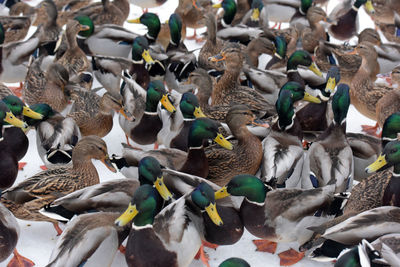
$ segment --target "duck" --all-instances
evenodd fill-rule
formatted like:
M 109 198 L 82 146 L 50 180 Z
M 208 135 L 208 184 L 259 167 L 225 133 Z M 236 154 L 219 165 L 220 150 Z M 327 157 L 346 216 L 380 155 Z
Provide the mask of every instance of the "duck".
M 302 30 L 301 37 L 301 42 L 304 50 L 308 51 L 310 53 L 314 53 L 315 47 L 319 46 L 319 41 L 322 40 L 326 41 L 327 37 L 324 26 L 319 23 L 322 21 L 327 21 L 327 16 L 325 12 L 322 8 L 314 6 L 309 8 L 307 12 L 307 19 L 309 23 L 310 27 L 306 27 Z
M 69 92 L 66 86 L 68 84 L 70 75 L 67 69 L 61 63 L 52 63 L 46 71 L 43 71 L 41 67 L 44 57 L 40 57 L 33 61 L 30 66 L 26 76 L 22 95 L 25 102 L 30 105 L 42 103 L 49 104 L 56 112 L 62 112 L 67 106 L 70 99 Z
M 78 45 L 76 39 L 77 34 L 81 31 L 89 30 L 89 26 L 85 25 L 81 25 L 78 21 L 74 20 L 70 20 L 67 24 L 66 29 L 66 36 L 68 44 L 68 48 L 65 52 L 57 61 L 57 62 L 65 67 L 68 71 L 71 78 L 75 75 L 77 75 L 82 72 L 86 71 L 91 66 L 85 54 Z
M 271 130 L 262 142 L 263 150 L 263 159 L 261 165 L 261 179 L 278 187 L 283 187 L 290 188 L 299 187 L 300 182 L 300 173 L 303 165 L 304 155 L 302 144 L 302 132 L 293 107 L 293 93 L 289 90 L 285 90 L 285 87 L 289 89 L 292 87 L 301 87 L 300 84 L 291 82 L 285 85 L 281 91 L 276 102 L 276 110 L 279 116 L 278 120 L 271 128 Z
M 100 160 L 106 165 L 108 169 L 114 172 L 116 171 L 112 165 L 108 156 L 106 143 L 100 137 L 94 136 L 86 136 L 81 139 L 75 147 L 73 151 L 72 160 L 73 164 L 69 167 L 60 167 L 46 170 L 26 179 L 20 183 L 3 191 L 0 200 L 16 217 L 20 219 L 52 222 L 59 235 L 62 231 L 59 229 L 57 220 L 51 219 L 39 213 L 39 210 L 59 197 L 85 187 L 99 183 L 99 177 L 96 169 L 91 160 L 92 158 Z
M 179 127 L 175 136 L 171 140 L 168 147 L 179 149 L 186 152 L 188 151 L 188 137 L 191 126 L 196 118 L 206 117 L 202 111 L 197 98 L 195 95 L 189 92 L 187 92 L 182 95 L 179 106 L 179 110 L 181 111 L 183 118 L 183 122 Z
M 42 103 L 40 104 L 36 104 L 29 106 L 32 110 L 42 115 L 44 117 L 39 120 L 33 119 L 25 116 L 24 119 L 30 127 L 35 127 L 36 133 L 36 143 L 38 152 L 40 157 L 47 168 L 55 167 L 59 164 L 65 165 L 72 164 L 72 151 L 82 137 L 78 126 L 74 120 L 70 117 L 66 118 L 47 104 Z
M 304 189 L 277 189 L 273 190 L 258 178 L 252 175 L 244 174 L 234 176 L 224 187 L 214 193 L 217 200 L 228 196 L 243 196 L 244 198 L 240 207 L 240 216 L 246 229 L 254 236 L 268 240 L 257 240 L 253 241 L 259 250 L 274 253 L 276 248 L 275 242 L 292 242 L 296 241 L 301 244 L 310 239 L 312 235 L 312 231 L 305 229 L 311 225 L 317 225 L 327 220 L 329 218 L 313 216 L 316 212 L 333 201 L 334 184 L 319 188 L 306 190 Z M 281 259 L 281 265 L 291 265 L 303 258 L 304 253 L 295 251 L 291 249 L 292 256 L 285 258 L 285 253 L 278 255 Z M 262 249 L 263 244 L 270 244 L 268 249 Z M 282 264 L 283 257 L 287 260 Z
M 56 47 L 59 36 L 61 31 L 61 27 L 57 23 L 58 13 L 56 5 L 53 1 L 49 0 L 45 0 L 40 3 L 40 8 L 45 8 L 45 20 L 41 25 L 40 30 L 45 38 L 43 39 L 44 44 L 39 48 L 39 54 L 41 55 L 45 54 L 50 55 L 54 55 L 54 50 Z
M 204 211 L 215 225 L 224 225 L 217 211 L 213 189 L 206 183 L 201 183 L 197 187 L 163 209 L 156 216 L 157 210 L 157 200 L 154 189 L 150 186 L 146 186 L 144 190 L 136 191 L 134 196 L 127 209 L 115 222 L 119 226 L 124 226 L 133 219 L 132 228 L 128 238 L 125 256 L 128 266 L 154 266 L 162 264 L 166 264 L 170 266 L 188 266 L 191 262 L 200 248 L 202 241 L 202 228 L 203 223 L 202 214 Z M 155 253 L 160 257 L 146 257 L 143 253 L 145 251 Z M 171 238 L 167 239 L 161 233 L 166 231 Z M 149 242 L 149 234 L 152 238 Z M 143 243 L 144 237 L 147 241 Z M 180 218 L 188 218 L 183 220 Z
M 377 121 L 377 111 L 377 104 L 384 95 L 393 90 L 393 88 L 384 85 L 380 86 L 373 83 L 369 78 L 372 71 L 370 62 L 376 62 L 377 55 L 374 49 L 367 43 L 363 42 L 356 47 L 352 53 L 357 54 L 362 57 L 362 63 L 359 69 L 353 78 L 349 88 L 353 89 L 350 92 L 351 102 L 361 114 L 378 122 L 375 126 L 371 127 L 367 126 L 362 126 L 363 130 L 373 134 L 374 130 L 376 131 L 379 126 L 383 126 L 384 121 Z M 385 106 L 391 106 L 386 100 Z
M 162 127 L 162 122 L 157 112 L 159 103 L 171 113 L 175 112 L 176 108 L 171 104 L 166 90 L 163 84 L 160 80 L 155 80 L 149 83 L 147 91 L 138 85 L 135 80 L 124 77 L 123 78 L 125 82 L 125 86 L 121 87 L 121 94 L 123 97 L 126 108 L 129 113 L 133 115 L 135 121 L 130 121 L 125 118 L 120 116 L 119 121 L 121 127 L 127 136 L 140 145 L 152 144 L 157 141 L 157 135 Z
M 245 105 L 234 105 L 228 112 L 226 118 L 226 122 L 232 134 L 237 140 L 234 144 L 232 150 L 227 150 L 214 145 L 206 148 L 205 151 L 208 162 L 209 168 L 207 179 L 221 186 L 226 184 L 228 179 L 238 174 L 248 173 L 253 175 L 258 171 L 263 157 L 262 150 L 262 144 L 258 137 L 254 135 L 247 129 L 246 125 L 254 122 L 255 117 L 249 108 Z
M 16 136 L 15 135 L 13 130 L 8 130 L 13 128 L 4 129 L 4 125 L 11 125 L 25 129 L 27 128 L 27 124 L 16 117 L 15 116 L 4 102 L 0 100 L 0 153 L 2 160 L 0 165 L 0 169 L 3 174 L 0 185 L 0 189 L 3 190 L 13 185 L 17 176 L 18 172 L 18 161 L 25 155 L 27 147 L 27 139 L 23 139 L 23 142 L 18 141 L 20 135 Z M 12 138 L 17 136 L 18 138 Z M 25 134 L 22 132 L 23 136 Z
M 80 215 L 69 222 L 63 232 L 57 240 L 56 244 L 52 251 L 48 264 L 45 266 L 78 266 L 82 264 L 91 264 L 109 266 L 111 265 L 117 252 L 119 247 L 129 234 L 130 229 L 128 225 L 124 227 L 118 227 L 114 222 L 121 214 L 114 212 L 102 212 Z M 93 238 L 84 238 L 91 236 Z
M 250 267 L 250 264 L 246 261 L 244 259 L 233 257 L 232 257 L 223 261 L 218 267 L 226 267 L 230 266 L 245 267 Z
M 229 26 L 234 25 L 233 22 L 235 18 L 237 11 L 237 5 L 235 1 L 229 0 L 223 0 L 223 1 L 217 4 L 215 4 L 211 7 L 219 9 L 222 8 L 223 10 L 223 14 L 219 21 L 218 22 L 217 28 L 217 32 L 222 29 L 224 28 L 228 28 Z M 237 20 L 236 23 L 237 25 Z
M 335 181 L 336 187 L 336 193 L 338 193 L 351 190 L 354 173 L 353 156 L 350 146 L 346 139 L 346 118 L 350 103 L 349 86 L 342 83 L 338 85 L 337 90 L 332 99 L 332 108 L 334 116 L 334 120 L 330 125 L 323 133 L 319 135 L 315 142 L 312 143 L 304 160 L 302 176 L 302 188 L 309 188 L 323 186 L 327 184 L 331 181 Z
M 24 39 L 26 36 L 28 32 L 29 28 L 31 24 L 31 19 L 27 16 L 3 16 L 0 18 L 0 22 L 3 26 L 5 31 L 5 39 L 3 43 L 6 44 L 12 42 L 20 41 Z
M 243 104 L 248 106 L 258 118 L 264 117 L 267 104 L 262 95 L 253 89 L 248 87 L 242 86 L 238 83 L 238 79 L 243 63 L 243 57 L 240 46 L 234 43 L 230 43 L 217 55 L 210 58 L 210 60 L 215 62 L 224 61 L 225 65 L 225 69 L 224 73 L 215 85 L 212 92 L 212 101 L 211 106 L 230 106 L 234 104 Z
M 371 0 L 356 0 L 352 6 L 350 1 L 343 6 L 339 7 L 333 12 L 335 14 L 330 14 L 329 17 L 332 21 L 336 21 L 335 25 L 331 25 L 328 29 L 329 34 L 335 38 L 342 41 L 347 40 L 353 37 L 358 31 L 358 27 L 357 18 L 358 10 L 363 4 L 368 12 L 373 13 L 374 11 Z
M 18 241 L 20 230 L 18 223 L 14 216 L 4 205 L 0 204 L 0 220 L 1 224 L 0 231 L 0 241 L 1 239 L 0 245 L 3 249 L 1 250 L 0 257 L 0 262 L 2 262 L 10 256 L 12 252 L 14 252 L 14 256 L 11 260 L 9 264 L 10 266 L 14 264 L 22 264 L 25 266 L 30 267 L 36 265 L 32 261 L 18 253 L 16 246 Z
M 197 65 L 196 57 L 193 53 L 189 52 L 187 48 L 181 39 L 182 19 L 177 13 L 172 13 L 168 21 L 170 33 L 171 38 L 169 44 L 166 49 L 166 51 L 168 58 L 168 70 L 172 72 L 178 81 L 188 78 L 189 73 L 195 69 Z
M 129 166 L 136 166 L 140 159 L 146 156 L 151 156 L 157 159 L 161 164 L 167 168 L 194 175 L 204 178 L 208 176 L 208 162 L 205 153 L 203 143 L 211 139 L 226 149 L 232 150 L 233 146 L 230 142 L 226 140 L 220 132 L 220 126 L 217 122 L 207 118 L 197 118 L 193 123 L 189 131 L 188 142 L 188 146 L 189 148 L 187 153 L 177 149 L 166 148 L 166 149 L 142 151 L 125 145 L 122 154 Z
M 278 23 L 286 22 L 290 22 L 294 15 L 295 16 L 303 15 L 307 14 L 307 10 L 312 6 L 313 1 L 311 0 L 291 1 L 269 0 L 264 2 L 266 3 L 267 15 L 269 20 Z
M 150 8 L 158 7 L 164 4 L 167 0 L 153 0 L 149 1 L 143 0 L 132 0 L 128 1 L 132 4 L 133 4 L 142 8 L 144 14 L 149 13 L 148 10 Z
M 123 100 L 121 94 L 113 94 L 108 92 L 104 93 L 102 97 L 91 91 L 81 90 L 78 89 L 71 91 L 71 98 L 74 102 L 67 117 L 71 118 L 75 121 L 79 128 L 82 136 L 96 135 L 102 137 L 106 136 L 111 130 L 113 126 L 113 112 L 115 111 L 121 113 L 129 121 L 131 120 L 124 111 Z

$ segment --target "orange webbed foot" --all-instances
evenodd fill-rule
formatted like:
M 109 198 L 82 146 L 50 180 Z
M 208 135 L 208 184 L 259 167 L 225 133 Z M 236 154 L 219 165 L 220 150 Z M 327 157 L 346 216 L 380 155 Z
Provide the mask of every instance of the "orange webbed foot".
M 18 253 L 16 249 L 14 249 L 14 256 L 11 260 L 7 265 L 7 267 L 30 267 L 35 265 L 34 262 L 25 257 L 24 257 Z
M 303 258 L 304 258 L 305 252 L 297 252 L 297 251 L 293 249 L 289 249 L 289 250 L 279 253 L 278 255 L 280 259 L 280 265 L 283 266 L 290 266 L 298 262 Z
M 204 249 L 204 245 L 202 244 L 198 252 L 195 257 L 195 259 L 200 259 L 203 263 L 205 266 L 210 267 L 209 262 L 208 263 L 209 259 L 209 258 L 207 254 L 205 253 Z
M 254 240 L 252 241 L 256 246 L 257 247 L 256 251 L 272 253 L 273 255 L 276 251 L 277 245 L 277 243 L 272 241 L 267 240 L 263 240 L 262 239 L 258 240 Z
M 375 126 L 365 125 L 361 125 L 362 129 L 362 131 L 370 135 L 377 137 L 379 137 L 379 133 L 377 133 L 377 132 L 379 128 L 379 124 L 377 122 Z
M 57 236 L 61 235 L 63 231 L 62 230 L 59 226 L 58 223 L 53 223 L 54 228 L 57 232 Z

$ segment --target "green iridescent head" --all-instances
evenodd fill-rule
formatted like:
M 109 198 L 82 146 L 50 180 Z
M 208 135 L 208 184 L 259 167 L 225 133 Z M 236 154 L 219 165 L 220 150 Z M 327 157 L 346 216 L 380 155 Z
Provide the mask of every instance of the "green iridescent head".
M 213 5 L 214 8 L 220 8 L 222 7 L 224 11 L 223 20 L 225 24 L 230 25 L 232 22 L 236 14 L 237 10 L 237 6 L 235 1 L 233 0 L 224 0 L 220 3 L 216 4 Z
M 201 111 L 199 103 L 197 97 L 193 94 L 189 92 L 185 92 L 182 96 L 180 103 L 180 109 L 185 119 L 194 119 L 197 117 L 196 112 Z
M 127 209 L 115 222 L 117 226 L 123 226 L 129 223 L 133 218 L 133 223 L 137 226 L 144 226 L 149 224 L 153 224 L 154 218 L 161 209 L 162 203 L 162 199 L 156 189 L 151 185 L 146 184 L 141 186 L 136 190 L 132 199 Z
M 34 119 L 27 117 L 29 116 L 24 116 L 24 120 L 29 126 L 33 126 L 37 123 L 46 120 L 54 115 L 55 115 L 55 111 L 47 104 L 43 103 L 39 104 L 35 104 L 30 106 L 30 107 L 33 111 L 38 113 L 42 115 L 44 117 L 41 119 Z
M 9 95 L 5 97 L 2 100 L 8 107 L 15 116 L 19 116 L 22 115 L 27 116 L 34 119 L 42 119 L 43 117 L 42 115 L 32 110 L 27 106 L 23 103 L 21 99 L 14 95 Z
M 287 90 L 291 92 L 293 102 L 300 101 L 298 100 L 303 100 L 315 103 L 321 103 L 321 101 L 316 97 L 310 95 L 309 93 L 305 92 L 304 87 L 300 84 L 298 82 L 290 81 L 283 85 L 283 86 L 280 90 L 278 97 L 278 98 L 282 91 Z
M 87 30 L 81 31 L 77 34 L 80 36 L 86 38 L 90 37 L 93 33 L 95 28 L 94 24 L 92 20 L 89 16 L 84 15 L 80 15 L 74 18 L 74 20 L 78 21 L 81 25 L 85 25 L 89 27 L 89 29 Z
M 161 165 L 160 164 L 156 158 L 148 156 L 143 158 L 139 161 L 138 167 L 139 179 L 141 185 L 145 184 L 149 184 L 153 185 L 157 178 L 162 177 Z
M 157 110 L 157 105 L 164 95 L 168 95 L 164 85 L 162 81 L 158 80 L 154 80 L 149 83 L 147 91 L 146 102 L 146 108 L 145 110 L 149 112 L 156 112 Z
M 243 175 L 238 175 L 232 178 L 230 182 L 225 186 L 218 191 L 217 191 L 215 195 L 216 199 L 224 198 L 230 195 L 237 196 L 241 196 L 245 197 L 250 201 L 260 203 L 264 203 L 268 189 L 265 185 L 260 179 L 255 176 L 247 174 L 241 174 Z
M 278 125 L 281 130 L 285 130 L 290 128 L 293 124 L 294 122 L 294 118 L 295 114 L 293 106 L 292 93 L 288 90 L 285 90 L 281 91 L 275 106 L 279 117 L 278 121 Z
M 15 116 L 4 102 L 0 101 L 0 141 L 2 138 L 2 131 L 1 126 L 4 125 L 10 124 L 16 127 L 22 128 L 26 128 L 27 126 L 28 125 L 17 118 Z
M 397 139 L 398 132 L 399 134 L 400 132 L 400 112 L 396 112 L 389 116 L 385 121 L 382 130 L 382 143 L 383 147 L 385 145 L 384 143 L 389 141 L 393 141 Z
M 170 17 L 168 21 L 169 29 L 170 29 L 171 41 L 176 45 L 178 45 L 180 43 L 181 39 L 182 21 L 181 17 L 178 14 L 174 13 L 170 16 Z
M 313 62 L 311 56 L 307 51 L 303 50 L 296 50 L 289 58 L 287 64 L 287 70 L 293 70 L 297 69 L 298 65 L 306 66 L 307 67 L 311 66 Z
M 188 141 L 188 145 L 190 148 L 199 147 L 203 146 L 203 140 L 213 140 L 223 147 L 224 147 L 230 150 L 232 149 L 232 144 L 225 139 L 219 132 L 219 124 L 215 121 L 208 118 L 197 118 L 190 127 Z
M 143 60 L 143 56 L 146 50 L 147 52 L 149 48 L 149 44 L 146 38 L 142 36 L 139 36 L 134 39 L 132 46 L 132 60 L 136 61 L 140 61 Z
M 287 49 L 287 44 L 285 38 L 282 36 L 276 36 L 274 40 L 275 50 L 275 54 L 276 54 L 281 58 L 279 59 L 283 59 L 286 57 Z
M 238 258 L 232 257 L 222 262 L 219 266 L 220 267 L 250 267 L 250 265 L 244 260 L 240 258 Z
M 342 83 L 338 85 L 337 90 L 333 97 L 332 102 L 332 107 L 334 115 L 334 120 L 336 124 L 342 124 L 345 122 L 350 104 L 349 86 L 346 84 Z
M 304 15 L 307 13 L 308 9 L 312 6 L 313 2 L 313 0 L 301 0 L 300 12 Z
M 329 97 L 334 91 L 341 78 L 339 68 L 336 66 L 332 66 L 329 70 L 326 77 L 326 85 L 325 90 L 321 91 L 324 96 Z
M 161 23 L 159 18 L 157 14 L 149 12 L 145 13 L 139 18 L 141 24 L 145 25 L 148 29 L 148 33 L 147 33 L 151 38 L 152 39 L 157 39 L 159 33 L 161 28 Z
M 202 210 L 205 210 L 212 221 L 217 225 L 222 225 L 223 223 L 217 211 L 215 200 L 214 192 L 210 185 L 204 182 L 201 182 L 191 194 L 191 199 L 196 206 Z

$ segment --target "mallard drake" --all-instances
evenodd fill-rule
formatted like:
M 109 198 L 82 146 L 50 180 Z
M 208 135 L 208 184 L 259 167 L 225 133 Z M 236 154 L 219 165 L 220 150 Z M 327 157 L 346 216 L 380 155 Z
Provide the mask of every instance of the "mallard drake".
M 323 186 L 334 180 L 336 187 L 335 192 L 338 193 L 351 190 L 354 170 L 352 151 L 346 139 L 346 118 L 350 103 L 349 88 L 347 84 L 339 84 L 336 92 L 333 97 L 332 104 L 332 108 L 334 116 L 334 120 L 330 125 L 311 145 L 305 158 L 303 167 L 302 180 L 302 188 L 309 188 Z
M 231 257 L 233 258 L 229 258 L 222 262 L 218 267 L 227 267 L 231 266 L 240 267 L 249 267 L 251 266 L 247 263 L 248 262 L 240 258 Z
M 114 94 L 107 92 L 101 97 L 91 91 L 77 89 L 72 91 L 71 92 L 71 98 L 74 102 L 70 112 L 67 116 L 75 121 L 79 128 L 82 136 L 95 135 L 102 137 L 106 136 L 111 130 L 113 126 L 113 111 L 120 112 L 124 115 L 129 122 L 130 119 L 124 111 L 123 100 L 121 94 Z
M 189 92 L 183 94 L 180 101 L 179 108 L 183 116 L 183 120 L 182 124 L 177 131 L 176 135 L 172 138 L 170 144 L 169 142 L 169 147 L 179 149 L 186 152 L 188 151 L 188 137 L 191 126 L 196 118 L 205 117 L 200 107 L 197 97 L 191 93 Z
M 67 106 L 70 98 L 69 93 L 65 88 L 69 81 L 69 74 L 67 69 L 62 64 L 56 63 L 51 64 L 47 70 L 48 71 L 44 71 L 40 68 L 44 58 L 40 56 L 38 59 L 34 60 L 30 66 L 25 79 L 24 88 L 22 94 L 25 102 L 30 105 L 42 103 L 45 103 L 51 106 L 56 112 L 62 112 Z
M 22 128 L 26 128 L 27 124 L 16 118 L 6 104 L 2 101 L 0 101 L 0 155 L 2 159 L 0 166 L 0 169 L 3 174 L 0 185 L 0 190 L 5 189 L 11 186 L 14 182 L 17 176 L 18 172 L 18 161 L 25 155 L 27 148 L 28 144 L 28 140 L 23 132 L 15 131 L 13 128 L 3 129 L 6 124 L 14 125 L 14 126 Z M 25 142 L 20 142 L 19 139 L 21 139 Z M 17 136 L 15 132 L 18 134 Z
M 39 114 L 43 115 L 43 119 L 37 120 L 26 117 L 24 119 L 28 124 L 28 125 L 36 128 L 36 144 L 39 155 L 47 168 L 55 167 L 58 164 L 72 164 L 72 151 L 80 139 L 81 137 L 79 128 L 75 121 L 71 118 L 66 118 L 62 115 L 54 110 L 47 104 L 36 104 L 31 105 L 31 109 Z
M 378 122 L 377 112 L 377 105 L 381 98 L 389 92 L 393 90 L 393 88 L 385 86 L 379 86 L 373 83 L 369 77 L 373 69 L 371 69 L 371 62 L 376 64 L 377 54 L 374 48 L 364 41 L 363 43 L 359 44 L 352 53 L 358 54 L 362 59 L 362 63 L 359 69 L 353 78 L 350 86 L 352 90 L 350 92 L 351 102 L 361 114 L 373 120 L 377 121 L 377 125 L 374 127 L 363 127 L 363 130 L 373 133 L 379 126 L 382 127 L 384 120 Z M 383 113 L 382 105 L 387 106 L 391 105 L 388 100 L 384 101 L 382 100 L 380 107 L 380 113 Z M 392 93 L 392 96 L 397 96 L 394 94 Z
M 187 48 L 181 39 L 182 20 L 178 14 L 174 13 L 170 17 L 168 21 L 170 32 L 171 39 L 169 44 L 166 50 L 168 57 L 168 68 L 175 76 L 178 81 L 180 81 L 187 78 L 190 72 L 191 72 L 196 68 L 197 64 L 196 56 L 193 53 L 189 52 Z
M 290 22 L 294 15 L 299 16 L 299 14 L 303 16 L 307 14 L 307 10 L 312 6 L 313 0 L 300 0 L 302 1 L 294 0 L 285 1 L 279 0 L 263 0 L 266 5 L 267 15 L 269 20 L 278 23 L 286 22 Z
M 114 222 L 120 214 L 109 212 L 102 212 L 93 214 L 83 214 L 73 219 L 67 226 L 59 238 L 52 252 L 49 262 L 46 266 L 78 266 L 82 264 L 92 264 L 106 266 L 111 266 L 119 247 L 129 234 L 129 226 L 122 227 L 118 227 Z
M 123 77 L 126 86 L 121 87 L 121 94 L 123 97 L 126 108 L 129 113 L 133 115 L 135 121 L 129 121 L 125 118 L 120 116 L 119 122 L 127 137 L 131 138 L 135 142 L 142 145 L 155 143 L 157 140 L 157 135 L 162 127 L 162 122 L 157 112 L 159 101 L 166 110 L 171 113 L 176 111 L 175 107 L 171 104 L 168 95 L 162 82 L 158 80 L 150 82 L 146 91 L 137 84 L 134 80 Z
M 142 186 L 135 194 L 127 210 L 115 221 L 118 226 L 124 226 L 133 219 L 132 229 L 129 236 L 125 254 L 128 266 L 136 266 L 139 264 L 145 266 L 154 266 L 162 264 L 166 264 L 170 266 L 188 266 L 195 256 L 201 245 L 202 239 L 202 228 L 203 223 L 202 214 L 204 210 L 207 213 L 213 223 L 217 225 L 222 225 L 223 223 L 218 213 L 215 202 L 214 192 L 210 186 L 205 183 L 201 183 L 197 188 L 186 194 L 166 207 L 157 215 L 158 203 L 156 192 L 151 186 Z M 148 257 L 143 254 L 145 252 L 158 255 L 158 257 Z M 168 233 L 169 239 L 165 238 L 164 232 Z M 148 241 L 150 236 L 152 241 Z
M 265 115 L 265 111 L 267 107 L 267 103 L 262 96 L 262 95 L 253 89 L 245 86 L 241 86 L 238 82 L 238 78 L 243 65 L 243 57 L 239 44 L 231 43 L 224 48 L 221 53 L 210 58 L 211 61 L 224 61 L 225 65 L 225 70 L 223 75 L 215 85 L 212 94 L 212 102 L 211 106 L 231 106 L 234 104 L 243 104 L 248 106 L 256 116 L 260 118 Z
M 290 82 L 283 86 L 276 102 L 276 110 L 279 116 L 278 120 L 272 127 L 270 133 L 266 136 L 262 142 L 263 148 L 263 160 L 261 166 L 261 176 L 263 180 L 279 187 L 299 187 L 300 179 L 300 175 L 303 163 L 303 150 L 301 142 L 302 140 L 302 133 L 299 122 L 296 118 L 293 106 L 294 98 L 300 96 L 304 97 L 304 91 L 292 92 L 292 89 L 301 88 L 300 84 L 294 82 Z
M 177 170 L 205 178 L 208 174 L 208 162 L 204 150 L 203 143 L 208 140 L 213 140 L 224 148 L 232 150 L 232 144 L 223 137 L 219 130 L 219 124 L 211 119 L 205 118 L 198 118 L 193 123 L 189 131 L 188 142 L 189 151 L 186 153 L 177 149 L 165 149 L 145 151 L 136 150 L 126 146 L 123 151 L 123 155 L 129 166 L 136 166 L 140 159 L 146 156 L 153 156 L 164 166 L 170 169 Z
M 335 11 L 335 14 L 330 14 L 329 16 L 332 21 L 336 21 L 335 25 L 331 25 L 329 28 L 329 34 L 335 38 L 341 40 L 347 40 L 354 36 L 358 31 L 358 24 L 357 19 L 358 9 L 362 6 L 360 5 L 365 5 L 366 10 L 371 13 L 374 12 L 374 8 L 373 8 L 371 0 L 356 0 L 353 5 L 349 4 L 352 2 L 348 1 L 348 5 L 343 6 L 340 10 L 340 8 Z
M 14 251 L 14 256 L 8 265 L 10 266 L 17 265 L 18 263 L 24 266 L 29 267 L 36 265 L 32 261 L 24 257 L 17 252 L 16 247 L 18 240 L 19 233 L 20 231 L 18 223 L 13 214 L 6 208 L 0 203 L 0 220 L 1 224 L 0 229 L 0 241 L 1 239 L 0 245 L 2 248 L 0 255 L 0 262 L 2 262 L 8 258 L 10 254 Z
M 26 16 L 4 16 L 0 17 L 0 22 L 3 26 L 5 31 L 5 37 L 4 44 L 6 44 L 12 42 L 19 41 L 23 40 L 26 36 L 28 32 L 31 22 L 30 18 Z
M 316 225 L 327 220 L 327 218 L 314 216 L 314 213 L 318 211 L 325 206 L 330 204 L 333 199 L 334 185 L 330 185 L 320 188 L 308 190 L 298 189 L 280 189 L 271 191 L 260 179 L 254 176 L 245 174 L 234 176 L 228 184 L 215 193 L 216 200 L 232 195 L 245 197 L 240 208 L 240 215 L 246 229 L 252 234 L 258 237 L 270 240 L 264 242 L 257 240 L 256 244 L 265 243 L 272 243 L 269 241 L 282 242 L 291 242 L 296 241 L 301 244 L 308 240 L 312 236 L 312 232 L 305 228 L 311 225 Z M 305 255 L 291 250 L 293 254 L 281 265 L 290 265 L 300 260 Z M 269 252 L 275 253 L 276 245 L 271 246 Z
M 262 1 L 263 0 L 252 0 L 251 3 L 250 9 L 243 17 L 241 21 L 241 23 L 251 27 L 259 27 L 268 26 L 268 15 L 266 9 L 264 9 L 264 5 Z
M 71 167 L 60 167 L 46 170 L 35 175 L 25 180 L 17 185 L 2 192 L 0 202 L 10 209 L 17 218 L 29 220 L 44 221 L 48 221 L 53 223 L 59 234 L 61 233 L 56 220 L 47 217 L 39 213 L 40 209 L 53 201 L 60 196 L 70 193 L 79 189 L 99 183 L 99 177 L 95 167 L 91 161 L 92 158 L 100 160 L 112 171 L 116 172 L 108 157 L 106 143 L 97 136 L 88 136 L 81 139 L 75 147 L 73 151 L 72 160 L 73 163 Z
M 67 25 L 66 30 L 66 36 L 68 44 L 68 48 L 62 56 L 62 57 L 58 59 L 57 63 L 63 65 L 68 71 L 71 77 L 87 70 L 91 66 L 85 54 L 78 45 L 76 38 L 77 34 L 81 31 L 89 30 L 89 26 L 83 25 L 78 22 L 79 21 L 74 20 L 70 20 Z
M 216 146 L 210 146 L 205 149 L 206 156 L 208 161 L 209 170 L 207 178 L 215 183 L 219 185 L 223 185 L 227 183 L 227 180 L 236 175 L 246 173 L 254 175 L 259 169 L 262 159 L 262 145 L 260 140 L 247 129 L 246 125 L 254 122 L 255 117 L 249 108 L 245 105 L 234 105 L 228 112 L 226 118 L 226 122 L 233 135 L 237 140 L 234 144 L 232 150 L 221 149 Z
M 219 3 L 212 6 L 214 8 L 222 8 L 223 10 L 223 14 L 218 23 L 217 28 L 217 32 L 222 29 L 230 26 L 232 23 L 234 19 L 237 12 L 237 5 L 235 1 L 233 0 L 223 0 L 223 1 Z

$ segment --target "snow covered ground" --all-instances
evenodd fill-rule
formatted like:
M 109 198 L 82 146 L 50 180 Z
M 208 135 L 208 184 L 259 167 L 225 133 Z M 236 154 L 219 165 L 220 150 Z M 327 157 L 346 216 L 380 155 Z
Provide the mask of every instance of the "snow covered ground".
M 57 240 L 56 232 L 53 228 L 52 224 L 45 222 L 35 222 L 18 220 L 21 230 L 19 241 L 17 247 L 18 251 L 24 256 L 32 260 L 38 266 L 45 266 L 47 263 L 53 248 Z M 222 246 L 214 250 L 206 248 L 206 252 L 210 255 L 210 266 L 217 266 L 225 259 L 231 257 L 240 257 L 248 261 L 253 267 L 262 266 L 279 266 L 279 258 L 275 255 L 255 251 L 255 247 L 251 241 L 256 238 L 246 231 L 241 240 L 236 244 L 229 246 Z M 34 130 L 30 130 L 28 134 L 30 144 L 28 152 L 21 161 L 28 163 L 19 174 L 16 183 L 20 182 L 40 171 L 39 165 L 43 165 L 38 155 L 36 145 L 36 134 Z M 122 149 L 121 142 L 125 142 L 125 136 L 118 123 L 117 116 L 114 116 L 114 128 L 104 139 L 107 143 L 109 154 L 120 154 Z M 348 114 L 347 125 L 348 132 L 358 132 L 361 130 L 360 125 L 365 124 L 373 125 L 376 123 L 364 117 L 360 114 L 351 106 Z M 161 21 L 165 21 L 174 10 L 178 4 L 178 0 L 168 0 L 166 4 L 158 8 L 149 10 L 156 13 L 160 16 Z M 112 173 L 102 164 L 98 161 L 94 161 L 102 182 L 112 179 L 123 177 L 121 173 Z M 374 26 L 372 22 L 366 14 L 364 10 L 360 9 L 359 14 L 362 21 L 360 30 L 365 28 Z M 304 259 L 294 266 L 305 266 L 309 267 L 316 266 L 330 266 L 331 264 L 316 262 L 306 259 Z M 124 255 L 118 251 L 112 266 L 126 266 Z M 125 26 L 130 29 L 144 34 L 146 30 L 144 26 L 125 23 Z M 131 5 L 131 13 L 129 18 L 138 18 L 141 14 L 141 9 Z M 287 250 L 291 244 L 278 244 L 277 253 Z M 190 50 L 199 46 L 193 41 L 185 41 Z M 331 0 L 327 10 L 331 10 L 339 0 Z M 190 267 L 203 266 L 201 262 L 194 260 Z M 0 264 L 0 267 L 6 265 L 11 258 Z M 36 0 L 28 2 L 30 4 L 36 4 L 41 1 Z M 190 29 L 187 35 L 191 35 L 194 32 Z M 298 248 L 296 244 L 292 244 L 294 248 Z M 349 43 L 355 43 L 354 39 Z M 96 82 L 95 87 L 100 85 Z

